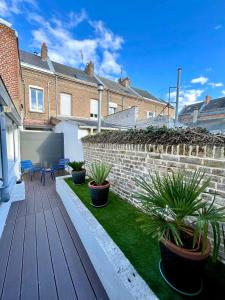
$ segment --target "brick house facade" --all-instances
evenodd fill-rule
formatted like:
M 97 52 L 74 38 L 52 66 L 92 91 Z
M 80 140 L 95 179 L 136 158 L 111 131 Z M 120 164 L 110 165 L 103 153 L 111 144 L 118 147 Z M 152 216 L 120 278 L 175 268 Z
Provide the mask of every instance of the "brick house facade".
M 20 101 L 21 97 L 19 87 L 19 83 L 21 79 L 20 65 L 18 47 L 18 41 L 17 34 L 15 30 L 11 28 L 11 24 L 5 21 L 0 20 L 0 74 L 6 86 L 11 98 L 19 111 L 20 107 Z
M 0 54 L 1 61 L 0 68 L 1 74 L 6 83 L 14 101 L 21 109 L 24 128 L 48 129 L 52 127 L 51 119 L 63 116 L 74 118 L 97 119 L 98 94 L 97 87 L 99 83 L 103 83 L 104 87 L 102 102 L 102 117 L 106 116 L 112 113 L 120 111 L 134 106 L 138 108 L 138 119 L 146 119 L 147 117 L 161 115 L 159 114 L 174 116 L 174 107 L 168 108 L 167 103 L 144 90 L 132 87 L 128 78 L 121 79 L 117 82 L 104 78 L 96 76 L 94 70 L 94 64 L 90 61 L 83 70 L 76 69 L 50 60 L 48 53 L 47 45 L 43 43 L 41 49 L 41 54 L 31 53 L 20 50 L 18 56 L 18 39 L 15 31 L 5 24 L 0 24 L 1 33 Z M 11 70 L 16 68 L 20 81 L 20 87 L 15 87 L 18 81 L 10 76 Z
M 225 97 L 215 99 L 211 99 L 211 96 L 206 96 L 204 101 L 185 106 L 184 107 L 179 114 L 179 121 L 184 124 L 190 127 L 202 127 L 207 129 L 212 132 L 225 132 Z

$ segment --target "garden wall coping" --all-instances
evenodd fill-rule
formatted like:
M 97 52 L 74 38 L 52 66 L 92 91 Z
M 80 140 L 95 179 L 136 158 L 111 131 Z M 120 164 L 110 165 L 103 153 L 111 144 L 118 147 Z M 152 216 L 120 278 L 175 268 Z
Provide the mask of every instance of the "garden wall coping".
M 96 271 L 110 299 L 111 300 L 116 300 L 120 299 L 127 300 L 135 299 L 140 300 L 153 300 L 158 299 L 156 296 L 146 283 L 141 277 L 123 253 L 92 214 L 75 193 L 71 189 L 63 179 L 70 177 L 70 176 L 56 177 L 56 190 L 60 197 L 76 229 L 85 248 Z

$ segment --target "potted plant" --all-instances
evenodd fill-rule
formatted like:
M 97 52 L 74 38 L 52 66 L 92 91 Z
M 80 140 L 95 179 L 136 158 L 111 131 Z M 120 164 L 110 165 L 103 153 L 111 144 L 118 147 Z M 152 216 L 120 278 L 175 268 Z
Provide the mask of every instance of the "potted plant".
M 209 179 L 204 181 L 204 173 L 196 171 L 192 174 L 187 174 L 181 171 L 161 177 L 158 173 L 150 176 L 151 181 L 147 181 L 142 178 L 135 179 L 136 184 L 141 187 L 144 191 L 135 194 L 135 198 L 139 200 L 143 206 L 143 208 L 149 216 L 149 224 L 143 225 L 146 232 L 159 240 L 160 244 L 161 259 L 159 264 L 160 272 L 165 281 L 174 289 L 184 295 L 196 295 L 200 293 L 202 289 L 202 277 L 205 265 L 210 254 L 209 229 L 211 229 L 213 244 L 213 259 L 216 260 L 218 255 L 219 250 L 222 227 L 221 223 L 225 221 L 225 207 L 218 208 L 214 205 L 215 197 L 211 203 L 206 202 L 201 198 L 201 194 L 206 191 L 209 184 Z
M 68 164 L 72 169 L 72 176 L 74 184 L 81 184 L 85 182 L 86 171 L 87 170 L 83 168 L 84 162 L 82 161 L 78 161 L 80 162 L 72 161 L 74 162 L 69 162 Z
M 91 196 L 91 204 L 96 207 L 102 207 L 108 204 L 108 196 L 110 185 L 109 181 L 105 180 L 109 174 L 111 170 L 111 166 L 100 162 L 93 162 L 90 167 L 89 172 L 92 179 L 88 184 L 90 190 Z

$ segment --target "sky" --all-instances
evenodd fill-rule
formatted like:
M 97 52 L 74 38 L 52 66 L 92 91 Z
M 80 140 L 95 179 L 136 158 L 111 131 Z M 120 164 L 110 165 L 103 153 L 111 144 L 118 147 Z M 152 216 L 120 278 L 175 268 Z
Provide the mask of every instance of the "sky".
M 90 60 L 94 61 L 96 74 L 116 80 L 122 75 L 131 78 L 132 86 L 142 88 L 167 101 L 169 87 L 176 87 L 177 67 L 182 67 L 180 102 L 180 109 L 184 106 L 203 100 L 207 94 L 215 98 L 225 96 L 225 0 L 219 0 L 167 0 L 127 0 L 119 1 L 91 0 L 87 1 L 49 0 L 42 1 L 34 0 L 0 0 L 0 17 L 11 23 L 18 33 L 20 49 L 40 53 L 40 47 L 43 40 L 47 43 L 50 58 L 55 61 L 83 69 L 86 63 Z M 171 89 L 171 100 L 175 99 L 175 90 Z

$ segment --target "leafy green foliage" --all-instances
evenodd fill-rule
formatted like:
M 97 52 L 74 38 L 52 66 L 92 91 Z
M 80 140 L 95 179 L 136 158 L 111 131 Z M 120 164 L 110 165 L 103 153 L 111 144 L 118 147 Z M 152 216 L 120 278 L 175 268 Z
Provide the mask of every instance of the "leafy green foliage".
M 125 201 L 111 191 L 109 191 L 109 204 L 100 210 L 93 207 L 91 204 L 90 192 L 87 183 L 79 186 L 74 185 L 72 178 L 64 179 L 70 187 L 103 227 L 122 251 L 153 291 L 155 292 L 159 299 L 168 300 L 184 300 L 184 297 L 175 292 L 168 286 L 160 275 L 158 264 L 160 257 L 159 246 L 152 237 L 143 230 L 142 226 L 146 224 L 146 227 L 149 223 L 149 216 Z M 204 276 L 204 288 L 202 294 L 198 297 L 194 297 L 195 300 L 221 299 L 221 295 L 225 295 L 225 287 L 224 283 L 225 273 L 225 265 L 218 261 L 213 265 L 210 258 L 208 265 L 207 264 Z M 137 219 L 141 219 L 141 223 L 137 223 Z
M 74 171 L 81 171 L 83 166 L 85 162 L 83 161 L 78 161 L 80 162 L 72 161 L 74 162 L 69 162 L 68 164 L 73 170 Z
M 149 224 L 145 224 L 144 229 L 151 235 L 158 238 L 160 240 L 163 236 L 167 239 L 171 239 L 175 242 L 177 246 L 183 247 L 182 236 L 182 232 L 190 232 L 190 227 L 193 227 L 194 232 L 193 241 L 193 249 L 201 239 L 202 245 L 202 254 L 206 249 L 209 230 L 210 225 L 212 229 L 214 245 L 213 250 L 213 258 L 217 259 L 220 243 L 221 227 L 221 223 L 225 221 L 225 207 L 217 208 L 214 204 L 215 196 L 212 203 L 209 204 L 201 199 L 201 195 L 209 185 L 210 179 L 204 180 L 204 174 L 199 171 L 190 174 L 180 171 L 181 172 L 169 174 L 163 177 L 156 173 L 153 175 L 150 174 L 150 182 L 140 177 L 135 179 L 135 183 L 142 188 L 143 192 L 137 193 L 133 196 L 142 203 L 144 209 L 150 217 Z M 189 219 L 193 220 L 191 225 Z
M 93 143 L 128 144 L 149 144 L 172 145 L 184 144 L 201 145 L 210 145 L 225 146 L 225 136 L 213 134 L 202 128 L 167 128 L 166 126 L 158 127 L 150 126 L 145 129 L 132 129 L 125 131 L 107 131 L 93 135 L 89 135 L 82 138 L 83 143 Z
M 102 185 L 106 180 L 111 170 L 112 166 L 110 165 L 105 164 L 100 162 L 93 162 L 90 167 L 89 170 L 90 175 L 95 183 L 98 185 Z

